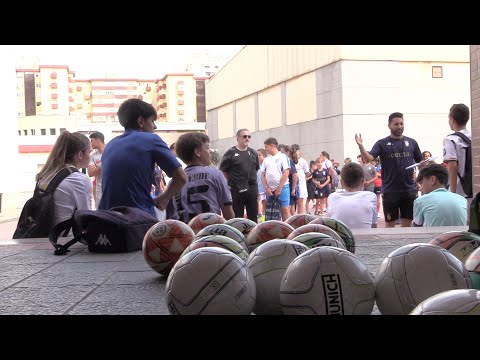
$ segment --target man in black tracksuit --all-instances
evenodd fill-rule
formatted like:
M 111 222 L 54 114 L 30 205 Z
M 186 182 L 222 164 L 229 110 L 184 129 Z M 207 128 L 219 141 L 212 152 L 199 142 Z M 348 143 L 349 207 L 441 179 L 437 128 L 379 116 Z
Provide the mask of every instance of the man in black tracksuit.
M 236 217 L 243 218 L 245 207 L 248 219 L 257 223 L 257 216 L 258 208 L 257 201 L 258 195 L 257 176 L 257 172 L 259 168 L 259 162 L 257 152 L 248 146 L 251 136 L 247 129 L 241 129 L 237 131 L 237 145 L 227 150 L 222 159 L 220 166 L 220 170 L 224 173 L 231 191 L 233 204 L 233 209 Z

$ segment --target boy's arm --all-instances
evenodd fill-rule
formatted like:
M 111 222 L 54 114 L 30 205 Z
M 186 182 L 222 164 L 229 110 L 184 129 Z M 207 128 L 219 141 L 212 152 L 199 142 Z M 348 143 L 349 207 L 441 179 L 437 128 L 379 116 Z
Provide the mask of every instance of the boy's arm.
M 449 191 L 453 193 L 456 193 L 457 189 L 457 181 L 458 165 L 457 161 L 453 160 L 452 161 L 448 161 L 448 171 L 449 187 Z
M 228 220 L 234 218 L 235 216 L 232 205 L 226 205 L 222 207 L 222 215 L 224 219 Z

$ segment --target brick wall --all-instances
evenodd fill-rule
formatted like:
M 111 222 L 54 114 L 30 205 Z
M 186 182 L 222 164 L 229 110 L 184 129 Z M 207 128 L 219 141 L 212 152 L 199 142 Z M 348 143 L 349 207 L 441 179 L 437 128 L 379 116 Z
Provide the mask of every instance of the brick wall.
M 470 45 L 470 55 L 471 77 L 471 118 L 472 140 L 473 164 L 473 182 L 474 186 L 473 190 L 474 194 L 480 191 L 480 45 Z

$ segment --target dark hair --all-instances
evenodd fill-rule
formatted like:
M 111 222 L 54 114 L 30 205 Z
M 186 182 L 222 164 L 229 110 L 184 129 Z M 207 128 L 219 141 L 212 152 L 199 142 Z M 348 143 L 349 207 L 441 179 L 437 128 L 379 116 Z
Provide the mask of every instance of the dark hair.
M 390 115 L 388 119 L 388 123 L 390 124 L 393 120 L 395 118 L 402 118 L 403 120 L 404 115 L 402 113 L 398 112 L 395 112 L 391 114 Z
M 329 152 L 328 154 L 326 151 L 322 151 L 321 154 L 329 160 L 330 160 Z
M 450 112 L 449 115 L 461 126 L 465 126 L 469 120 L 470 114 L 469 108 L 464 104 L 455 104 L 450 108 Z
M 264 141 L 265 146 L 266 145 L 276 145 L 274 146 L 278 147 L 278 140 L 277 142 L 276 138 L 270 137 L 268 138 Z
M 186 163 L 191 163 L 194 159 L 194 151 L 205 143 L 209 143 L 210 141 L 209 137 L 203 133 L 190 132 L 181 135 L 175 144 L 175 148 L 178 157 Z
M 258 151 L 256 152 L 260 152 L 264 157 L 267 157 L 267 154 L 265 149 L 264 148 L 260 148 L 256 150 Z
M 364 180 L 364 172 L 362 166 L 356 163 L 351 162 L 346 164 L 342 167 L 341 174 L 341 178 L 343 183 L 345 187 L 350 188 L 354 188 L 359 186 Z
M 315 160 L 311 160 L 310 163 L 310 168 L 317 162 Z
M 103 144 L 104 142 L 104 135 L 100 132 L 97 131 L 92 133 L 89 136 L 90 139 L 99 139 Z
M 424 158 L 426 153 L 429 153 L 431 157 L 431 155 L 432 155 L 430 151 L 423 151 L 422 154 L 422 158 Z
M 120 124 L 126 129 L 139 129 L 138 119 L 140 116 L 146 119 L 153 116 L 157 119 L 157 113 L 154 107 L 150 104 L 138 99 L 128 99 L 121 104 L 117 112 Z
M 421 169 L 418 175 L 416 180 L 417 182 L 421 182 L 424 178 L 430 178 L 431 176 L 435 176 L 440 183 L 444 186 L 446 187 L 446 186 L 448 182 L 448 171 L 443 165 L 439 164 L 429 164 L 431 165 L 427 165 Z

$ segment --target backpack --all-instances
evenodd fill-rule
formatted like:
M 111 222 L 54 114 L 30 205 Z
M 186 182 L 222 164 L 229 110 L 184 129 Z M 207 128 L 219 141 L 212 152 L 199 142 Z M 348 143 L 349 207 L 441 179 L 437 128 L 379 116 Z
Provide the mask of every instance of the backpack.
M 338 188 L 339 184 L 339 176 L 336 170 L 334 168 L 334 174 L 332 179 L 331 180 L 332 185 L 333 189 L 331 190 Z
M 456 132 L 452 135 L 456 135 L 463 139 L 468 145 L 466 149 L 465 162 L 465 168 L 464 177 L 461 177 L 459 173 L 458 174 L 463 189 L 468 198 L 470 198 L 473 196 L 472 173 L 472 159 L 471 144 L 471 140 L 464 134 L 460 132 Z
M 33 196 L 26 202 L 23 208 L 17 224 L 17 227 L 13 235 L 13 239 L 26 238 L 37 238 L 48 237 L 49 233 L 53 226 L 54 216 L 54 210 L 55 206 L 54 201 L 54 193 L 56 189 L 63 180 L 72 173 L 79 171 L 74 167 L 67 167 L 60 170 L 49 183 L 45 190 L 41 190 L 38 182 L 36 185 Z
M 277 196 L 273 195 L 274 196 L 267 196 L 266 210 L 265 217 L 266 220 L 281 220 L 280 207 L 279 199 Z
M 78 242 L 88 245 L 89 252 L 112 253 L 121 253 L 141 250 L 144 237 L 147 232 L 154 224 L 158 223 L 158 219 L 143 210 L 138 208 L 123 206 L 119 206 L 106 210 L 79 210 L 75 211 L 71 219 L 62 222 L 56 225 L 50 233 L 49 240 L 55 249 L 54 255 L 65 255 L 69 247 Z M 72 228 L 73 238 L 62 245 L 58 242 L 59 236 L 63 231 L 65 235 Z

